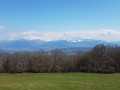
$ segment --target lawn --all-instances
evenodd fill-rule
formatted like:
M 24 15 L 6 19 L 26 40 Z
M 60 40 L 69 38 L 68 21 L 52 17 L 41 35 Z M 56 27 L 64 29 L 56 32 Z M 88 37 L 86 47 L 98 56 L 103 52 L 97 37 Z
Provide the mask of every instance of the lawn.
M 120 90 L 120 74 L 101 74 L 83 73 L 19 73 L 17 74 L 0 74 L 0 90 Z

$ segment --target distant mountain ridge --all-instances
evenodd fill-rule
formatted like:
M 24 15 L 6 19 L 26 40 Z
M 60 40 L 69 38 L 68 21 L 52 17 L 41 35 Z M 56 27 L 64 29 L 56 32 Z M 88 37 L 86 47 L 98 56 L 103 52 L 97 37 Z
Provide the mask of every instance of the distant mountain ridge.
M 69 49 L 74 48 L 91 48 L 95 46 L 95 45 L 102 44 L 109 45 L 107 44 L 111 45 L 113 44 L 120 45 L 120 44 L 119 40 L 118 42 L 110 42 L 99 40 L 83 39 L 67 40 L 63 40 L 49 41 L 35 40 L 31 40 L 21 39 L 19 40 L 1 40 L 0 43 L 0 48 L 4 50 L 11 51 L 9 50 L 14 51 L 18 51 L 25 50 L 32 51 L 39 50 L 43 50 L 47 51 L 55 49 L 64 49 L 71 48 Z

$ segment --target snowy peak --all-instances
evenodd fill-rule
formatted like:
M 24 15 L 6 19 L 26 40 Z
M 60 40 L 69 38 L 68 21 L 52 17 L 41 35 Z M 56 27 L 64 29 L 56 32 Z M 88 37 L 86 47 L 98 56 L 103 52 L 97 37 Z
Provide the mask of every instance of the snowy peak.
M 30 51 L 43 49 L 41 50 L 48 50 L 57 49 L 55 48 L 60 49 L 65 48 L 78 47 L 82 48 L 83 47 L 89 47 L 91 48 L 95 46 L 95 45 L 102 44 L 108 45 L 109 43 L 110 45 L 115 44 L 120 45 L 120 42 L 110 42 L 98 40 L 83 39 L 79 39 L 69 40 L 71 39 L 67 40 L 61 40 L 51 41 L 35 40 L 31 40 L 22 39 L 18 40 L 14 40 L 4 41 L 5 40 L 0 41 L 0 48 L 6 50 L 28 50 Z

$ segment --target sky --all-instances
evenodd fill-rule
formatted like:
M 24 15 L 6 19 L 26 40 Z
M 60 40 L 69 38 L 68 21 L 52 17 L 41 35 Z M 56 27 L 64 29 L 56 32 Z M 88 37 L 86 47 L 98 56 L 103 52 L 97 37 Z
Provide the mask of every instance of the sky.
M 48 41 L 53 40 L 58 40 L 73 39 L 77 38 L 92 39 L 96 39 L 110 41 L 120 41 L 120 0 L 0 0 L 0 40 L 7 40 L 22 39 L 20 38 L 33 40 L 34 39 L 39 39 Z

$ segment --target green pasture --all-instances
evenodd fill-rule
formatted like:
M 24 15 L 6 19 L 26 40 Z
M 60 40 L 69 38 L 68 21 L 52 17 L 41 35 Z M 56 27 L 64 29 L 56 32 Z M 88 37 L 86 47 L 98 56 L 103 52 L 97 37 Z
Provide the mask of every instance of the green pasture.
M 0 74 L 0 90 L 120 90 L 120 74 L 103 74 L 85 73 L 19 73 L 17 74 Z

